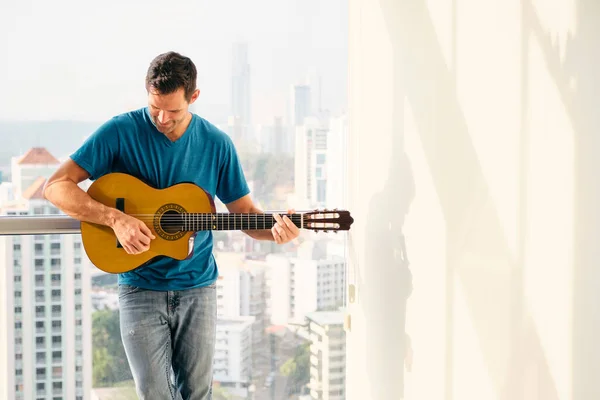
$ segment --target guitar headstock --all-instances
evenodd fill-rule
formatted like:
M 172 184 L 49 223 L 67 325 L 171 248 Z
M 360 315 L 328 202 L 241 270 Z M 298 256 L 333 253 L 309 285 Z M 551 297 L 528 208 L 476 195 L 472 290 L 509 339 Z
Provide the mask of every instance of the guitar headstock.
M 349 230 L 354 220 L 349 211 L 345 210 L 332 209 L 332 210 L 325 209 L 323 210 L 315 210 L 303 213 L 303 224 L 305 229 L 314 230 L 315 232 L 324 231 L 322 232 L 331 231 L 337 232 L 340 231 L 345 231 Z

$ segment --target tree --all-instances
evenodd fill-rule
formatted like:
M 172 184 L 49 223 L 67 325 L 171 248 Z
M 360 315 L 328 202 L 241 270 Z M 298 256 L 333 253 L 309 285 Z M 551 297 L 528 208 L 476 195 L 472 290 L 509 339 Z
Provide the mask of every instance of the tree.
M 213 385 L 212 392 L 212 396 L 213 400 L 231 400 L 232 398 L 230 393 L 224 388 L 218 385 Z
M 293 184 L 294 174 L 294 159 L 289 156 L 278 154 L 260 154 L 256 163 L 256 167 L 253 172 L 253 178 L 256 183 L 256 197 L 261 199 L 270 200 L 274 193 L 277 186 L 288 186 Z
M 240 151 L 240 158 L 243 168 L 249 180 L 254 181 L 254 192 L 253 197 L 260 200 L 263 207 L 267 209 L 272 209 L 281 208 L 281 204 L 276 203 L 273 196 L 277 187 L 285 187 L 293 185 L 294 181 L 294 156 L 283 154 L 257 153 L 251 153 Z
M 291 393 L 296 393 L 300 392 L 301 388 L 309 382 L 310 378 L 310 343 L 304 343 L 304 344 L 296 348 L 295 355 L 284 363 L 280 368 L 280 372 L 285 376 L 289 378 L 289 389 Z
M 92 317 L 92 342 L 93 364 L 93 387 L 107 387 L 112 386 L 116 383 L 132 379 L 132 376 L 120 335 L 119 314 L 118 310 L 113 310 L 105 309 L 94 313 Z

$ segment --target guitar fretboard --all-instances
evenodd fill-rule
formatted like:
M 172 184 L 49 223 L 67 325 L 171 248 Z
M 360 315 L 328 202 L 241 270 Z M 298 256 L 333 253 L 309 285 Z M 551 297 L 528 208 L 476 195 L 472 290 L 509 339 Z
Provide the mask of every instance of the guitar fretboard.
M 259 214 L 217 213 L 186 213 L 181 215 L 182 230 L 187 231 L 222 230 L 256 230 L 271 229 L 276 222 L 272 214 Z M 299 229 L 302 225 L 302 214 L 285 214 Z

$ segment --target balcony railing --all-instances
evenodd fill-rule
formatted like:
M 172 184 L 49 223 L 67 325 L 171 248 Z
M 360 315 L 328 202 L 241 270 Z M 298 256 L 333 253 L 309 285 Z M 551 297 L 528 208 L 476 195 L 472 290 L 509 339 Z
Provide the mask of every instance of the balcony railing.
M 80 222 L 77 220 L 68 216 L 50 216 L 0 216 L 0 235 L 25 235 L 60 234 L 80 234 Z

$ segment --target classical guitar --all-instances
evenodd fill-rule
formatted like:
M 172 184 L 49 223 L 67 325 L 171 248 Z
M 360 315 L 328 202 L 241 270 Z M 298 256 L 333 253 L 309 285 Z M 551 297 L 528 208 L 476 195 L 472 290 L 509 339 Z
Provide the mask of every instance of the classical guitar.
M 191 255 L 193 240 L 196 232 L 208 230 L 255 230 L 270 229 L 275 223 L 272 213 L 256 214 L 216 213 L 213 198 L 197 185 L 190 183 L 180 183 L 164 189 L 157 189 L 128 174 L 112 173 L 103 176 L 92 183 L 88 190 L 88 194 L 97 201 L 107 206 L 115 208 L 144 222 L 150 229 L 156 238 L 152 241 L 148 251 L 135 255 L 128 254 L 119 243 L 114 231 L 107 226 L 85 222 L 81 222 L 81 232 L 83 244 L 88 257 L 97 268 L 109 273 L 121 273 L 133 270 L 160 256 L 165 256 L 180 260 L 185 259 Z M 286 214 L 298 228 L 318 231 L 340 231 L 349 230 L 353 220 L 348 210 L 320 210 L 290 214 Z

